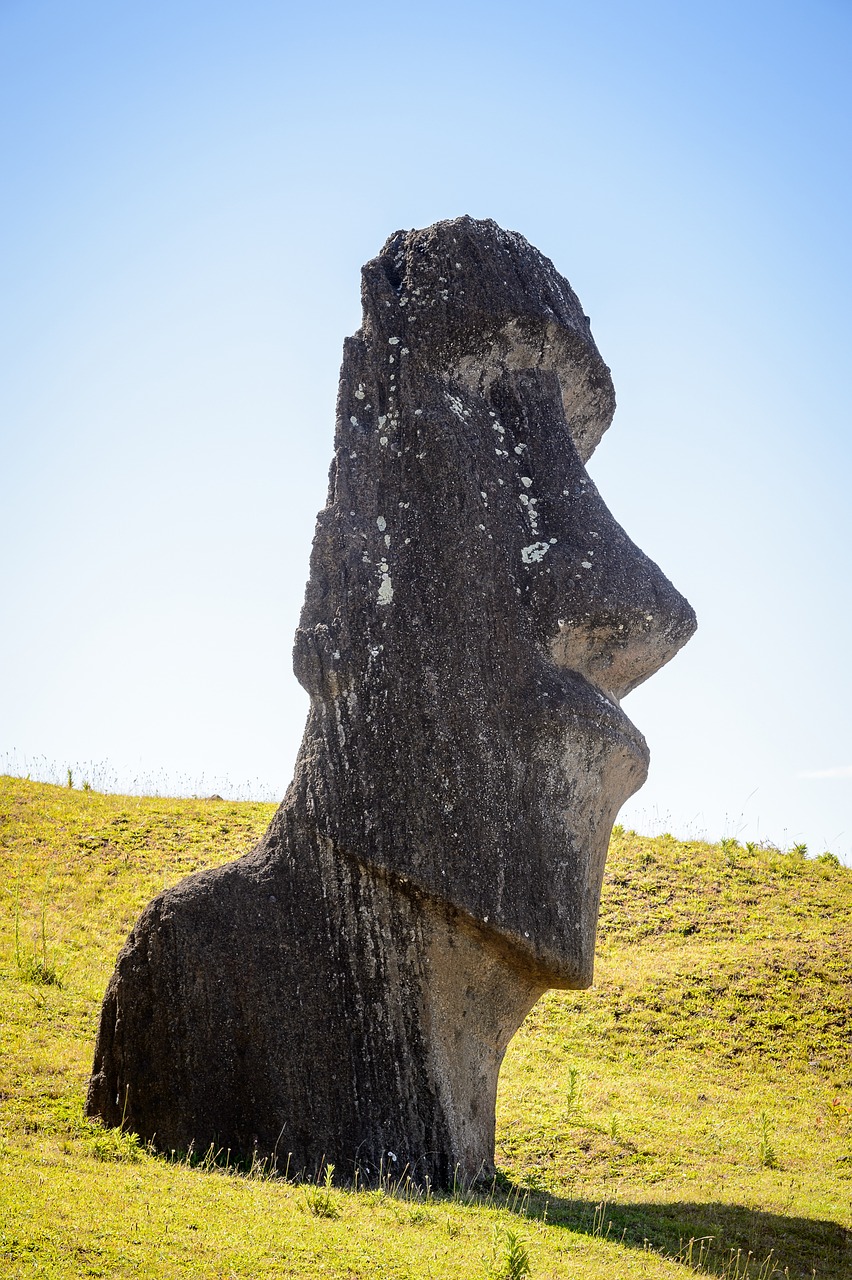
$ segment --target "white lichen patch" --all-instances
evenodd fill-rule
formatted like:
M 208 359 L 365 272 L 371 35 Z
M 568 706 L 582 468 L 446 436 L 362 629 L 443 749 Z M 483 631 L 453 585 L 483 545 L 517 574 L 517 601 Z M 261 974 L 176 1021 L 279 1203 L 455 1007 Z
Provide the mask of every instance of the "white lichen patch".
M 381 446 L 387 446 L 388 442 L 388 436 L 381 436 L 379 442 Z
M 362 382 L 354 394 L 356 399 L 363 400 L 365 397 L 365 392 L 364 387 Z
M 538 514 L 536 510 L 537 499 L 522 492 L 519 496 L 519 501 L 526 511 L 530 526 L 530 530 L 534 535 L 539 532 L 538 521 Z
M 400 340 L 399 336 L 393 336 L 388 339 L 389 345 L 395 346 L 399 344 Z
M 446 398 L 451 410 L 460 420 L 464 421 L 465 417 L 469 416 L 470 411 L 465 408 L 461 400 L 456 396 L 446 392 Z
M 376 523 L 378 528 L 380 532 L 384 532 L 386 528 L 386 521 L 384 516 L 380 515 L 376 517 Z
M 350 422 L 352 426 L 358 427 L 358 418 L 353 414 L 350 418 Z
M 587 570 L 593 567 L 591 562 L 587 560 L 583 560 L 581 563 L 581 567 Z
M 523 485 L 527 488 L 531 487 L 532 483 L 532 479 L 527 476 L 521 476 L 521 481 Z
M 385 571 L 381 573 L 381 578 L 377 598 L 377 604 L 382 606 L 390 604 L 393 599 L 393 589 L 391 579 L 385 567 Z
M 527 565 L 540 562 L 550 549 L 550 544 L 545 542 L 537 542 L 523 548 L 522 547 L 521 556 L 523 563 Z

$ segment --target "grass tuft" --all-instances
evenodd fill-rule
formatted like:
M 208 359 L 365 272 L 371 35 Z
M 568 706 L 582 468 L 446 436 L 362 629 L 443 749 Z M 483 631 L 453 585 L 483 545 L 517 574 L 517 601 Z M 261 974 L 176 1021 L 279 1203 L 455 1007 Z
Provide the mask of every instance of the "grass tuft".
M 145 1148 L 138 1135 L 116 1128 L 107 1129 L 105 1128 L 93 1133 L 86 1145 L 96 1160 L 134 1163 L 141 1161 Z

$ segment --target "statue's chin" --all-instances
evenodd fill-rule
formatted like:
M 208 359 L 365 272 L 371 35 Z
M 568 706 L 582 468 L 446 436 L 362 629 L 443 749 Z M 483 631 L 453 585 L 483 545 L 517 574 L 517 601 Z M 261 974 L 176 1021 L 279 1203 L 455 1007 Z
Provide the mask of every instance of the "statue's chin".
M 514 851 L 517 856 L 526 858 L 530 868 L 528 892 L 515 894 L 505 906 L 496 900 L 494 909 L 483 913 L 482 923 L 500 934 L 500 945 L 511 945 L 521 961 L 540 974 L 546 986 L 581 989 L 592 984 L 595 940 L 604 868 L 612 826 L 622 805 L 646 781 L 649 753 L 644 738 L 616 704 L 597 705 L 594 716 L 573 703 L 560 732 L 547 734 L 547 746 L 537 745 L 535 811 L 526 827 L 527 848 Z

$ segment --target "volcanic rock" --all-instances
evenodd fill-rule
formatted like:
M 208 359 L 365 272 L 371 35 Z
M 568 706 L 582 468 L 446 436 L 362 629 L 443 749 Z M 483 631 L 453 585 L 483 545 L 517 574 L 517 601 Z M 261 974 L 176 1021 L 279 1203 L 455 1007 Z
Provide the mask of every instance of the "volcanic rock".
M 271 1156 L 293 1173 L 316 1174 L 326 1160 L 345 1176 L 402 1170 L 438 1185 L 493 1170 L 496 1081 L 506 1045 L 535 1001 L 549 987 L 581 988 L 590 984 L 601 881 L 611 827 L 619 808 L 647 776 L 648 747 L 619 706 L 622 697 L 671 658 L 696 628 L 693 610 L 612 518 L 583 466 L 615 412 L 612 382 L 571 285 L 522 236 L 467 217 L 395 235 L 362 271 L 363 324 L 345 344 L 327 505 L 318 517 L 306 597 L 295 645 L 295 669 L 312 702 L 292 784 L 261 843 L 238 862 L 190 877 L 149 904 L 122 950 L 104 1000 L 87 1113 L 126 1126 L 165 1150 L 229 1150 L 232 1159 Z

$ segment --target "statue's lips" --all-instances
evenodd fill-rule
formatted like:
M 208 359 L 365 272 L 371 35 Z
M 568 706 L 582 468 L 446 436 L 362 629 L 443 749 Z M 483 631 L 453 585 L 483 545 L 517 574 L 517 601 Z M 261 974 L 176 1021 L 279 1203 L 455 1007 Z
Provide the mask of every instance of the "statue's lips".
M 624 712 L 614 695 L 595 684 L 581 673 L 569 668 L 558 668 L 563 690 L 563 714 L 567 713 L 573 720 L 580 722 L 594 733 L 627 749 L 647 767 L 649 759 L 649 750 L 644 736 Z

